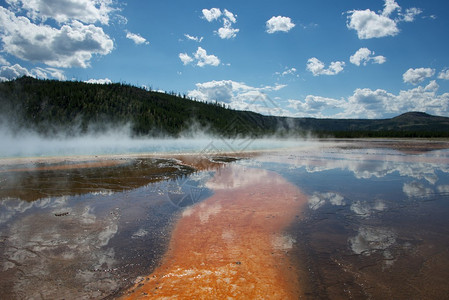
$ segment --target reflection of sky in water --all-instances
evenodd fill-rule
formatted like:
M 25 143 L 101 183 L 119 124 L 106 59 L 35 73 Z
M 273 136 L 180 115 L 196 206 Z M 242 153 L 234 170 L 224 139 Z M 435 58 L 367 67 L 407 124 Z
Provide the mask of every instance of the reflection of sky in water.
M 86 193 L 72 196 L 46 197 L 30 202 L 8 197 L 0 200 L 0 234 L 2 241 L 0 248 L 0 279 L 6 287 L 0 293 L 0 298 L 23 298 L 68 299 L 103 298 L 128 285 L 129 279 L 148 272 L 162 256 L 169 241 L 169 232 L 176 214 L 180 208 L 171 203 L 168 194 L 188 194 L 189 187 L 195 186 L 199 188 L 200 193 L 194 196 L 197 202 L 209 195 L 204 183 L 210 176 L 210 172 L 201 172 L 189 177 L 181 177 L 160 183 L 152 183 L 132 189 L 127 189 L 126 184 L 134 185 L 132 179 L 128 184 L 125 177 L 121 181 L 123 191 L 99 190 L 96 186 L 86 189 Z
M 304 220 L 292 228 L 289 234 L 296 233 L 295 238 L 303 241 L 302 255 L 309 253 L 309 259 L 304 261 L 312 278 L 316 274 L 315 285 L 309 292 L 319 298 L 343 298 L 359 294 L 361 298 L 394 298 L 393 290 L 401 295 L 408 295 L 403 283 L 413 273 L 417 281 L 415 285 L 421 289 L 420 298 L 428 290 L 443 291 L 448 289 L 437 284 L 441 276 L 449 277 L 449 236 L 446 229 L 449 225 L 449 151 L 445 150 L 416 154 L 408 154 L 386 149 L 340 149 L 322 148 L 317 151 L 307 151 L 261 157 L 253 165 L 257 167 L 275 170 L 300 187 L 308 196 L 308 209 L 304 214 Z M 346 287 L 352 294 L 339 293 L 326 285 Z M 422 269 L 443 269 L 424 276 Z M 432 255 L 438 256 L 429 263 Z
M 291 153 L 263 157 L 251 165 L 272 169 L 279 172 L 297 185 L 308 194 L 308 207 L 312 216 L 318 219 L 320 215 L 330 218 L 340 215 L 351 222 L 350 227 L 357 233 L 347 238 L 353 253 L 368 255 L 382 250 L 386 256 L 392 255 L 386 250 L 397 243 L 393 227 L 400 224 L 401 214 L 397 215 L 397 224 L 393 223 L 391 228 L 366 225 L 373 222 L 382 221 L 384 215 L 402 206 L 406 207 L 424 201 L 444 199 L 449 191 L 449 167 L 448 163 L 449 151 L 436 151 L 419 155 L 409 155 L 392 150 L 376 149 L 338 150 L 330 148 L 323 148 L 319 151 Z
M 447 213 L 449 209 L 449 151 L 437 151 L 412 155 L 385 149 L 342 149 L 321 147 L 274 154 L 268 154 L 238 162 L 238 164 L 276 171 L 308 195 L 308 206 L 303 219 L 292 230 L 271 240 L 273 247 L 290 251 L 298 245 L 306 245 L 304 252 L 312 257 L 310 270 L 320 275 L 323 284 L 335 285 L 336 279 L 357 281 L 356 286 L 376 287 L 370 279 L 382 280 L 383 270 L 389 270 L 390 274 L 415 274 L 425 269 L 419 261 L 424 261 L 434 268 L 441 264 L 449 269 L 449 264 L 429 262 L 426 255 L 438 255 L 446 253 L 449 245 Z M 245 187 L 264 175 L 264 171 L 252 172 L 251 177 L 237 166 L 222 176 L 229 176 L 223 182 L 211 180 L 214 171 L 194 173 L 171 180 L 154 183 L 135 181 L 143 176 L 130 165 L 127 172 L 133 181 L 128 188 L 119 175 L 113 182 L 100 187 L 78 188 L 67 196 L 54 193 L 31 202 L 23 201 L 13 197 L 4 197 L 0 203 L 0 233 L 2 240 L 0 247 L 0 281 L 11 288 L 17 298 L 41 297 L 46 298 L 101 298 L 127 285 L 126 278 L 134 278 L 140 274 L 149 274 L 166 250 L 171 227 L 178 213 L 187 216 L 192 212 L 188 207 L 211 195 L 210 191 Z M 220 205 L 203 206 L 199 203 L 199 216 L 201 223 L 206 223 L 223 209 Z M 236 239 L 234 232 L 223 230 L 223 239 Z M 107 181 L 110 173 L 102 179 L 97 173 L 89 173 L 89 180 L 99 179 Z M 402 282 L 391 280 L 391 285 L 400 286 Z M 56 190 L 61 187 L 57 184 L 49 186 Z M 409 264 L 402 263 L 401 259 L 410 260 Z M 83 172 L 78 178 L 87 177 Z

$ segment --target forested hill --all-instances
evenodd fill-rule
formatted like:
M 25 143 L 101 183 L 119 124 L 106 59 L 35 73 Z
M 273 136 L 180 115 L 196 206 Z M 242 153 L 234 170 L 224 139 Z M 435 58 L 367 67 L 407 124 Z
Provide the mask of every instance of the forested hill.
M 185 96 L 151 91 L 120 83 L 102 85 L 71 81 L 40 80 L 28 77 L 23 77 L 16 80 L 0 83 L 0 95 L 1 119 L 3 123 L 8 122 L 13 129 L 31 129 L 45 135 L 50 135 L 62 132 L 77 134 L 93 130 L 104 130 L 112 126 L 118 127 L 130 124 L 133 135 L 165 135 L 176 136 L 193 128 L 228 137 L 239 135 L 250 136 L 258 136 L 275 134 L 284 135 L 303 135 L 311 132 L 319 136 L 358 137 L 382 136 L 389 137 L 449 137 L 449 118 L 432 116 L 424 113 L 412 112 L 390 119 L 378 120 L 293 118 L 265 116 L 252 112 L 227 109 L 219 104 L 194 101 Z

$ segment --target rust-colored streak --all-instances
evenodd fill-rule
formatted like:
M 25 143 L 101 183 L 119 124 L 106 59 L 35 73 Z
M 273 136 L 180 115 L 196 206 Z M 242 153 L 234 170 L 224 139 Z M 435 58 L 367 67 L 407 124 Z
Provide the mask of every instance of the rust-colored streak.
M 287 253 L 294 241 L 282 231 L 290 224 L 306 202 L 305 196 L 293 185 L 275 173 L 264 170 L 246 168 L 232 165 L 218 171 L 213 179 L 208 183 L 208 187 L 214 190 L 215 194 L 201 203 L 185 210 L 173 233 L 169 251 L 161 266 L 157 268 L 153 274 L 141 279 L 123 298 L 130 299 L 150 298 L 156 299 L 297 299 L 300 294 L 300 288 L 296 270 L 290 265 Z

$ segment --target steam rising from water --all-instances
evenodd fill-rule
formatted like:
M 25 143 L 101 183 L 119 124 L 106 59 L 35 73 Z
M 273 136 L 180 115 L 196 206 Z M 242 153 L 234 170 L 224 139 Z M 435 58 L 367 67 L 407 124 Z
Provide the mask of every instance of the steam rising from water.
M 166 138 L 132 137 L 130 126 L 125 126 L 121 128 L 114 128 L 101 132 L 93 132 L 85 134 L 71 134 L 61 133 L 51 137 L 45 137 L 34 132 L 21 130 L 16 132 L 4 126 L 0 126 L 0 157 L 27 157 L 50 156 L 85 155 L 125 154 L 148 153 L 196 153 L 215 154 L 225 152 L 237 153 L 247 150 L 260 150 L 298 146 L 304 144 L 304 140 L 281 140 L 273 138 L 258 139 L 246 138 L 226 139 L 199 131 L 190 131 L 178 138 Z

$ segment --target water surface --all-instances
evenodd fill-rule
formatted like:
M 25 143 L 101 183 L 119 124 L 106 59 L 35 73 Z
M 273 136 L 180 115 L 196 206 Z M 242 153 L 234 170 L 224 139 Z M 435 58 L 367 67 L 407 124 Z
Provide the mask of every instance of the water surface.
M 449 154 L 446 142 L 361 141 L 351 142 L 304 144 L 298 148 L 243 157 L 226 157 L 203 153 L 202 164 L 195 158 L 182 160 L 165 158 L 116 158 L 100 163 L 96 160 L 6 164 L 0 168 L 0 299 L 41 298 L 114 298 L 124 294 L 132 297 L 164 295 L 161 283 L 175 288 L 189 285 L 196 290 L 189 276 L 201 276 L 205 280 L 197 282 L 208 292 L 220 291 L 219 281 L 229 288 L 226 295 L 236 297 L 270 291 L 272 298 L 301 297 L 321 299 L 357 298 L 443 299 L 449 292 L 446 281 L 449 276 Z M 278 293 L 277 286 L 287 294 Z M 177 284 L 167 278 L 179 280 Z

